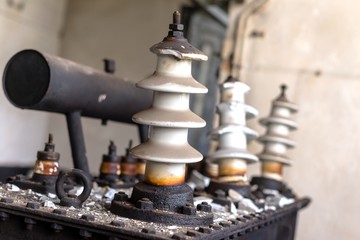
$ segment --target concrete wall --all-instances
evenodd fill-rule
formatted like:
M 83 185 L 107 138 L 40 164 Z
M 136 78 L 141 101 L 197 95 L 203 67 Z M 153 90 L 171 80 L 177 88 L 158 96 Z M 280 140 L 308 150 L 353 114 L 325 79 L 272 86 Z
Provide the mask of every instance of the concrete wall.
M 55 54 L 59 54 L 60 39 L 66 4 L 67 0 L 41 0 L 23 1 L 19 0 L 17 1 L 0 1 L 0 70 L 4 69 L 6 62 L 18 51 L 27 48 L 33 48 Z M 43 144 L 47 137 L 49 121 L 49 114 L 38 112 L 17 109 L 10 104 L 1 90 L 0 97 L 0 132 L 2 137 L 0 139 L 0 164 L 3 166 L 7 165 L 14 166 L 32 166 L 36 158 L 36 152 L 38 148 L 43 148 Z
M 292 135 L 298 146 L 290 153 L 294 163 L 292 167 L 285 170 L 286 181 L 300 196 L 309 195 L 313 200 L 310 207 L 301 213 L 300 218 L 297 239 L 360 239 L 357 219 L 360 213 L 360 203 L 359 184 L 360 166 L 359 162 L 360 150 L 357 143 L 360 138 L 360 93 L 360 35 L 356 23 L 360 22 L 358 11 L 360 3 L 354 0 L 337 1 L 317 0 L 270 0 L 267 4 L 250 19 L 247 32 L 247 37 L 252 30 L 264 31 L 264 38 L 250 38 L 246 39 L 243 80 L 252 86 L 252 90 L 248 97 L 248 102 L 260 110 L 260 117 L 269 114 L 270 102 L 277 94 L 279 84 L 286 82 L 289 86 L 289 97 L 299 104 L 300 110 L 296 118 L 301 128 Z M 260 133 L 265 131 L 255 122 L 251 123 Z M 258 170 L 258 166 L 252 166 L 253 173 Z M 259 146 L 253 147 L 253 151 L 260 151 Z

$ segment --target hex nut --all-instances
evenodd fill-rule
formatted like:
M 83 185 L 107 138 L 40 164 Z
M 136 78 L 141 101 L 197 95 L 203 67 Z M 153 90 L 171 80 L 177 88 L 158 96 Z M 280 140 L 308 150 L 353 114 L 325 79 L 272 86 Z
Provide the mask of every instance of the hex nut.
M 117 201 L 127 201 L 128 199 L 128 195 L 124 192 L 121 191 L 119 192 L 114 195 L 114 199 L 112 200 Z
M 151 234 L 155 234 L 156 233 L 155 228 L 148 227 L 150 228 L 143 228 L 141 231 L 141 232 Z
M 124 227 L 125 225 L 125 223 L 121 221 L 117 220 L 113 220 L 111 223 L 111 225 L 118 227 Z
M 53 213 L 60 215 L 66 215 L 66 210 L 62 209 L 55 209 L 54 208 Z
M 224 227 L 230 227 L 231 224 L 230 223 L 226 221 L 223 221 L 218 224 Z
M 188 230 L 186 234 L 187 236 L 194 237 L 200 237 L 202 234 L 200 232 L 192 230 Z
M 136 207 L 143 210 L 152 210 L 153 208 L 153 201 L 152 203 L 149 199 L 145 198 L 143 198 L 139 200 L 136 203 Z
M 183 206 L 182 211 L 183 214 L 188 215 L 196 215 L 196 208 L 192 206 Z
M 203 202 L 197 205 L 197 210 L 200 211 L 207 212 L 211 212 L 212 210 L 212 209 L 211 205 L 206 202 Z
M 96 218 L 92 215 L 88 214 L 83 214 L 85 215 L 82 215 L 80 219 L 82 219 L 88 221 L 94 221 L 95 219 Z
M 198 231 L 202 233 L 211 233 L 212 230 L 210 228 L 204 227 L 200 227 Z
M 185 235 L 182 233 L 174 233 L 176 234 L 172 235 L 172 239 L 181 240 L 186 240 L 186 235 Z
M 40 208 L 40 204 L 37 202 L 28 202 L 26 206 L 26 207 L 34 209 L 39 209 Z

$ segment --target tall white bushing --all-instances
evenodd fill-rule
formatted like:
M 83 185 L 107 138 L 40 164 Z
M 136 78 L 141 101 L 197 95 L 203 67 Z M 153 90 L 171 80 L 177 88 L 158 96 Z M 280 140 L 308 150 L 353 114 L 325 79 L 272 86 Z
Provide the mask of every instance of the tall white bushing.
M 289 137 L 290 131 L 297 129 L 297 123 L 290 116 L 298 111 L 298 106 L 295 104 L 288 101 L 285 94 L 286 89 L 286 85 L 281 85 L 281 95 L 273 101 L 270 116 L 259 120 L 260 124 L 264 125 L 267 129 L 264 135 L 259 138 L 258 141 L 264 144 L 264 149 L 258 156 L 262 163 L 262 176 L 268 178 L 280 181 L 282 181 L 282 169 L 284 165 L 291 165 L 291 160 L 286 156 L 288 148 L 293 148 L 295 144 Z
M 203 128 L 207 123 L 189 109 L 190 94 L 203 94 L 207 92 L 207 88 L 196 81 L 191 74 L 191 62 L 194 60 L 207 60 L 207 56 L 189 44 L 186 39 L 182 37 L 182 31 L 183 25 L 180 24 L 180 13 L 174 12 L 174 23 L 170 25 L 170 30 L 169 35 L 161 42 L 151 47 L 151 51 L 158 55 L 156 69 L 153 75 L 137 84 L 138 87 L 154 91 L 152 107 L 133 116 L 133 121 L 140 124 L 149 125 L 149 138 L 146 142 L 137 146 L 130 150 L 132 154 L 139 158 L 147 160 L 145 171 L 145 182 L 153 185 L 162 186 L 172 186 L 184 183 L 185 177 L 185 164 L 201 161 L 204 156 L 188 144 L 187 140 L 188 136 L 188 128 Z
M 220 85 L 220 103 L 217 107 L 217 112 L 219 115 L 219 127 L 213 130 L 211 134 L 212 138 L 218 141 L 218 148 L 213 154 L 209 156 L 210 161 L 218 163 L 219 169 L 219 176 L 215 180 L 213 177 L 212 181 L 223 183 L 243 183 L 247 184 L 247 164 L 258 161 L 258 158 L 247 150 L 247 143 L 257 137 L 257 133 L 246 126 L 246 120 L 255 117 L 258 113 L 256 109 L 250 106 L 245 104 L 245 94 L 250 90 L 249 86 L 237 79 L 230 77 Z

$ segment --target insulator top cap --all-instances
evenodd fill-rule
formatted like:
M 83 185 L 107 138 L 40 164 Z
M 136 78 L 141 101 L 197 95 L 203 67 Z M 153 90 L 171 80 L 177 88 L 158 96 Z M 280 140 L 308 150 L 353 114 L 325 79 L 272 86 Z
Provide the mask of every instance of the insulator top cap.
M 50 132 L 48 139 L 48 141 L 45 145 L 44 151 L 38 151 L 37 154 L 37 158 L 38 160 L 53 161 L 58 161 L 60 157 L 60 154 L 56 152 L 55 151 L 55 145 L 53 142 L 53 136 Z
M 176 11 L 173 14 L 173 23 L 169 25 L 169 29 L 168 36 L 165 37 L 162 42 L 153 45 L 150 49 L 153 53 L 161 55 L 171 55 L 179 59 L 183 60 L 187 59 L 188 60 L 201 60 L 205 61 L 209 58 L 205 54 L 190 44 L 186 38 L 184 38 L 183 33 L 184 26 L 180 23 L 181 21 L 181 16 L 180 12 Z
M 295 112 L 299 111 L 298 110 L 298 106 L 294 103 L 290 102 L 287 98 L 286 94 L 287 86 L 286 84 L 281 84 L 280 86 L 281 92 L 279 96 L 275 99 L 273 100 L 273 104 L 274 106 L 283 107 L 290 109 L 290 111 Z
M 120 159 L 117 155 L 117 150 L 116 146 L 112 140 L 110 140 L 110 143 L 108 147 L 108 152 L 107 156 L 105 153 L 103 156 L 102 161 L 109 162 L 119 162 L 120 160 Z

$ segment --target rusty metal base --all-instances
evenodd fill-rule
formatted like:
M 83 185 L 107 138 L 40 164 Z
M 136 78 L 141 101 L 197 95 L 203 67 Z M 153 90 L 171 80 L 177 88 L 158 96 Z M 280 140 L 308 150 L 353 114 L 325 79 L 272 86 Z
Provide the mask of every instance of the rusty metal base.
M 250 185 L 248 184 L 244 184 L 242 185 L 234 183 L 228 182 L 219 182 L 212 180 L 211 181 L 208 187 L 205 189 L 207 193 L 208 193 L 214 196 L 217 196 L 217 191 L 220 190 L 224 191 L 227 196 L 229 190 L 231 189 L 234 190 L 242 195 L 243 197 L 248 198 L 252 198 L 251 194 Z
M 189 239 L 206 240 L 211 239 L 215 240 L 220 239 L 255 240 L 294 240 L 296 221 L 298 211 L 308 205 L 310 201 L 308 198 L 298 199 L 293 203 L 275 211 L 266 211 L 261 213 L 251 214 L 246 217 L 239 217 L 223 222 L 212 224 L 206 227 L 198 227 L 194 226 L 192 230 L 174 230 L 173 236 L 166 236 L 159 229 L 151 230 L 150 228 L 138 229 L 130 229 L 126 220 L 110 220 L 106 223 L 98 222 L 84 216 L 79 216 L 75 218 L 68 215 L 66 210 L 57 209 L 52 212 L 46 211 L 41 206 L 38 210 L 27 207 L 0 200 L 0 231 L 2 240 L 12 240 L 29 239 L 46 240 L 50 239 L 57 240 L 69 240 L 86 239 L 90 240 L 101 239 L 117 240 L 122 239 L 126 240 L 141 239 L 155 240 L 176 239 Z
M 277 180 L 264 177 L 253 177 L 251 181 L 251 185 L 257 185 L 257 189 L 254 193 L 257 197 L 258 198 L 263 198 L 265 197 L 260 195 L 262 195 L 262 190 L 267 189 L 275 190 L 279 191 L 279 193 L 289 198 L 295 198 L 296 196 L 292 191 L 286 184 L 282 182 Z
M 107 180 L 105 179 L 96 178 L 94 179 L 98 185 L 102 187 L 107 186 L 116 189 L 123 189 L 132 188 L 135 184 L 135 182 L 126 182 L 118 180 L 116 181 Z
M 52 176 L 49 178 L 44 178 L 43 181 L 38 181 L 41 179 L 36 179 L 37 181 L 32 180 L 34 179 L 29 179 L 27 178 L 23 175 L 16 175 L 16 176 L 8 178 L 5 182 L 13 184 L 17 186 L 21 189 L 31 189 L 35 192 L 43 193 L 44 194 L 51 193 L 55 193 L 55 184 L 57 177 L 58 176 Z
M 149 222 L 154 222 L 167 224 L 171 225 L 175 224 L 185 226 L 198 226 L 209 225 L 213 220 L 213 213 L 201 211 L 201 214 L 198 214 L 197 210 L 193 205 L 193 196 L 192 189 L 185 184 L 174 186 L 167 186 L 169 187 L 151 185 L 143 182 L 139 182 L 134 187 L 130 201 L 125 193 L 119 193 L 115 195 L 110 207 L 110 211 L 120 216 L 139 220 Z

